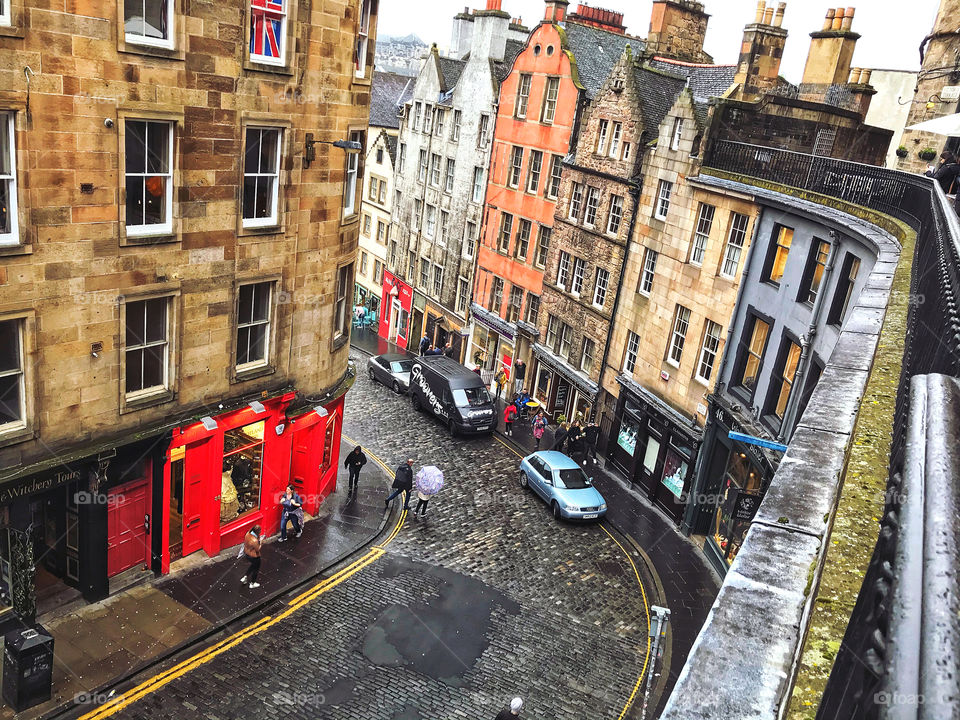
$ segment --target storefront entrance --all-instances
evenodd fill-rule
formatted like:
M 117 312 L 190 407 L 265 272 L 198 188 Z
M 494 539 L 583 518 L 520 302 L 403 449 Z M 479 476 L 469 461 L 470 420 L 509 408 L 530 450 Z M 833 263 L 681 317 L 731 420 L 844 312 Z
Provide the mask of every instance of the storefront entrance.
M 148 565 L 150 560 L 148 531 L 150 510 L 149 483 L 145 480 L 139 480 L 113 488 L 107 496 L 107 541 L 108 545 L 107 570 L 108 577 L 112 577 L 132 567 L 139 565 Z

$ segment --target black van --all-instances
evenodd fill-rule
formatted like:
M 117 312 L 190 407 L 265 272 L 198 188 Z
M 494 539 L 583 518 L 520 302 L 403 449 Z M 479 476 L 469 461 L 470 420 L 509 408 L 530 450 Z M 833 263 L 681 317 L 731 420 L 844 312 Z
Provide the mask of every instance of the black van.
M 495 404 L 479 375 L 446 356 L 421 356 L 416 359 L 410 373 L 409 391 L 414 409 L 418 411 L 427 409 L 446 423 L 452 435 L 459 433 L 481 433 L 492 432 L 496 425 Z

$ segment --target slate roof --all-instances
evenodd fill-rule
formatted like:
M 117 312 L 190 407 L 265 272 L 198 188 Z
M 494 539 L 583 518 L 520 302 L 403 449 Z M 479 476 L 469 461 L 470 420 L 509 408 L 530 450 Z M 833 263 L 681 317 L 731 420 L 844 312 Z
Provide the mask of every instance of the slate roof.
M 384 138 L 388 153 L 391 159 L 391 163 L 395 166 L 397 153 L 398 139 L 395 135 L 385 135 Z
M 464 61 L 441 56 L 437 58 L 442 78 L 445 92 L 449 92 L 455 87 L 466 64 Z
M 686 84 L 686 79 L 676 76 L 654 71 L 638 65 L 635 69 L 635 75 L 641 107 L 645 130 L 644 136 L 648 138 L 657 136 L 660 125 Z
M 399 129 L 400 121 L 397 110 L 412 96 L 414 78 L 394 73 L 374 71 L 371 87 L 369 125 L 373 127 L 381 127 Z
M 497 80 L 502 83 L 509 74 L 516 56 L 524 49 L 526 43 L 514 40 L 507 40 L 503 62 L 493 62 L 493 71 Z
M 658 58 L 654 58 L 649 63 L 651 67 L 671 73 L 689 79 L 691 92 L 695 100 L 705 101 L 712 97 L 718 97 L 728 90 L 733 83 L 736 72 L 736 65 L 701 65 L 685 63 Z
M 635 54 L 639 54 L 645 47 L 645 42 L 640 38 L 614 33 L 597 28 L 572 22 L 567 22 L 565 30 L 568 49 L 574 54 L 581 84 L 585 87 L 588 98 L 592 98 L 605 82 L 613 67 L 622 55 L 627 45 L 630 44 Z

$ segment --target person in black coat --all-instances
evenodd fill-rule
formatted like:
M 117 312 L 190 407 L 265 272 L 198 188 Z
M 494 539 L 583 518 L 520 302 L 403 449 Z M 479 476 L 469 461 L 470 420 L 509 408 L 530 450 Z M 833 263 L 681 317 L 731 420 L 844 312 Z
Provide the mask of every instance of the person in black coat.
M 926 176 L 931 177 L 938 181 L 945 194 L 950 194 L 960 172 L 960 167 L 955 156 L 949 151 L 945 151 L 940 155 L 941 161 L 937 168 L 932 168 L 925 173 Z
M 404 463 L 400 465 L 396 471 L 395 478 L 392 485 L 393 491 L 385 501 L 386 507 L 395 498 L 402 493 L 404 494 L 404 510 L 409 510 L 409 496 L 413 486 L 413 478 L 412 467 L 415 461 L 411 458 Z
M 573 457 L 576 455 L 583 456 L 585 447 L 585 440 L 582 426 L 579 422 L 575 422 L 568 433 L 567 440 L 568 456 Z
M 563 452 L 564 443 L 566 442 L 569 432 L 569 423 L 563 422 L 554 433 L 554 442 L 551 449 L 556 451 Z
M 597 456 L 597 447 L 600 429 L 598 424 L 594 421 L 590 421 L 584 430 L 584 437 L 586 445 L 584 464 L 586 464 L 588 456 L 592 457 L 594 466 L 598 463 Z
M 356 493 L 360 470 L 367 461 L 367 459 L 360 446 L 356 446 L 347 456 L 344 462 L 344 467 L 348 469 L 349 473 L 349 494 Z

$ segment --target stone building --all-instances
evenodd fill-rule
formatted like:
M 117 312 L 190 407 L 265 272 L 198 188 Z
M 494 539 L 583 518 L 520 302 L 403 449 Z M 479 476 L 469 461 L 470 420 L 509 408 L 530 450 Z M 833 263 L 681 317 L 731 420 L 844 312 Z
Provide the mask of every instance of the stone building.
M 166 572 L 172 560 L 203 549 L 209 556 L 237 543 L 255 521 L 271 534 L 279 524 L 276 496 L 289 481 L 301 489 L 311 513 L 336 483 L 343 396 L 354 377 L 348 363 L 350 297 L 357 243 L 362 155 L 332 146 L 333 141 L 365 142 L 376 27 L 374 0 L 323 0 L 323 10 L 291 2 L 97 2 L 65 13 L 37 0 L 14 0 L 0 20 L 0 196 L 0 356 L 0 598 L 27 619 L 37 611 L 33 564 L 45 595 L 69 598 L 65 585 L 90 601 L 107 595 L 109 577 L 125 571 Z
M 535 28 L 500 89 L 488 183 L 476 196 L 485 192 L 485 206 L 471 308 L 471 339 L 467 365 L 480 367 L 488 383 L 501 366 L 510 376 L 515 357 L 522 357 L 529 366 L 530 345 L 536 340 L 545 263 L 549 254 L 564 157 L 575 148 L 577 128 L 589 100 L 597 93 L 630 42 L 642 49 L 643 41 L 627 36 L 622 24 L 612 24 L 619 15 L 580 4 L 575 15 L 567 16 L 566 0 L 547 0 L 544 20 Z
M 960 18 L 960 0 L 941 0 L 933 28 L 921 44 L 921 65 L 906 126 L 958 112 L 960 108 L 960 68 L 957 64 L 957 58 L 960 51 L 960 36 L 956 31 Z M 909 153 L 897 164 L 896 169 L 912 172 L 923 172 L 932 160 L 920 158 L 918 154 L 925 150 L 934 150 L 936 156 L 945 149 L 960 153 L 960 139 L 923 131 L 905 130 L 901 141 Z
M 371 89 L 369 127 L 366 141 L 359 241 L 355 288 L 353 302 L 357 308 L 363 307 L 367 312 L 362 321 L 363 326 L 374 325 L 373 317 L 379 316 L 384 271 L 387 265 L 387 252 L 395 192 L 394 180 L 398 133 L 404 105 L 412 90 L 414 79 L 404 75 L 374 71 Z
M 470 15 L 470 48 L 456 47 L 457 57 L 442 57 L 434 46 L 420 71 L 406 105 L 398 140 L 394 204 L 388 254 L 388 270 L 384 276 L 378 333 L 402 347 L 414 347 L 424 333 L 439 347 L 451 342 L 455 358 L 463 358 L 463 344 L 477 244 L 479 236 L 499 86 L 523 44 L 511 39 L 511 16 L 501 9 L 501 0 L 488 0 L 486 9 Z
M 885 163 L 888 168 L 897 169 L 900 161 L 897 151 L 902 142 L 905 129 L 908 121 L 911 105 L 907 100 L 913 97 L 917 82 L 918 73 L 914 71 L 870 69 L 870 84 L 877 90 L 864 121 L 869 125 L 885 128 L 893 132 Z

